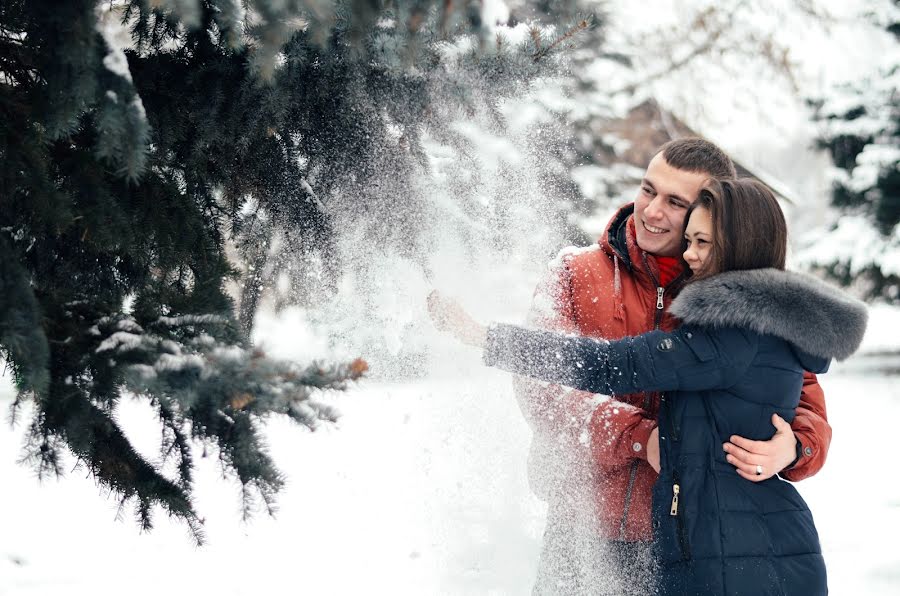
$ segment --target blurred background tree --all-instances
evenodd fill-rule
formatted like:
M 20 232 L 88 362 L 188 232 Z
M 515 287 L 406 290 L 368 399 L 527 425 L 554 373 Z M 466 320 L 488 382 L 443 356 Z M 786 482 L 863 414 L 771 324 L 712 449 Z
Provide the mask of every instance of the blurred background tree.
M 810 239 L 804 249 L 804 259 L 814 268 L 847 286 L 853 286 L 867 299 L 879 298 L 895 304 L 900 303 L 900 171 L 900 2 L 892 0 L 866 16 L 893 35 L 893 51 L 886 52 L 875 73 L 835 86 L 829 95 L 811 100 L 820 127 L 819 146 L 827 150 L 833 160 L 831 204 L 839 211 L 825 233 Z

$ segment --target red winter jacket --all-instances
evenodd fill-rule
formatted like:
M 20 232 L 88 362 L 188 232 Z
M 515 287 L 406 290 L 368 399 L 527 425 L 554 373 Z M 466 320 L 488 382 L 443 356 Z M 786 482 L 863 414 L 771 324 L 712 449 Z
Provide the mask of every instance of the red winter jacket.
M 579 495 L 589 494 L 594 503 L 591 516 L 597 534 L 608 540 L 645 541 L 651 540 L 651 489 L 657 475 L 646 460 L 646 443 L 657 422 L 659 394 L 616 395 L 611 399 L 517 377 L 516 391 L 521 407 L 535 432 L 529 468 L 531 485 L 536 494 L 549 502 L 548 525 L 556 523 L 554 518 L 568 515 L 567 510 Z M 656 281 L 659 277 L 655 259 L 637 247 L 631 217 L 634 205 L 628 204 L 615 215 L 597 245 L 562 253 L 553 265 L 548 279 L 537 290 L 531 316 L 532 325 L 606 339 L 640 334 L 655 328 L 670 330 L 677 322 L 665 312 L 678 285 L 678 280 L 661 289 Z M 792 427 L 802 446 L 803 457 L 781 475 L 793 481 L 814 475 L 824 463 L 831 438 L 831 428 L 827 421 L 823 392 L 814 375 L 807 372 L 800 403 Z M 572 484 L 581 484 L 585 490 L 573 494 Z

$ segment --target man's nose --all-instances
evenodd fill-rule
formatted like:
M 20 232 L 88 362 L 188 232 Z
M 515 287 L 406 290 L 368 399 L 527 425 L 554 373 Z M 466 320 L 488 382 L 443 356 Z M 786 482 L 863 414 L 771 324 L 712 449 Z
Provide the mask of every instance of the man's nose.
M 645 216 L 651 219 L 658 219 L 662 214 L 662 200 L 663 200 L 661 196 L 657 196 L 652 200 L 650 202 L 644 210 Z

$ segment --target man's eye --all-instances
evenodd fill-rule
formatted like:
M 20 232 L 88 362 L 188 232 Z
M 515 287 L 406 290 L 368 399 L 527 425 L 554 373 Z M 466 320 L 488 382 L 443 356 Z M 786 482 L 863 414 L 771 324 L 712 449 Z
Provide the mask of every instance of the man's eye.
M 684 208 L 685 206 L 682 202 L 676 199 L 669 199 L 669 204 L 677 208 Z
M 650 195 L 654 194 L 652 189 L 646 186 L 642 186 L 641 189 L 645 194 Z

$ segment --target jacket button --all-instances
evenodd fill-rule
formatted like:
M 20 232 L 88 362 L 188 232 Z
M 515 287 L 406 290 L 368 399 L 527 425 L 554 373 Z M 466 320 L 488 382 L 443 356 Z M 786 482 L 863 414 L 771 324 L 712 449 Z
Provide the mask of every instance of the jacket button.
M 688 332 L 685 334 L 686 338 L 691 339 L 692 337 L 692 333 L 690 332 Z
M 642 448 L 642 446 L 639 442 L 635 442 L 632 447 L 635 452 L 640 452 Z
M 811 456 L 813 452 L 811 447 L 810 446 L 806 446 L 804 449 L 804 455 L 809 456 Z
M 657 349 L 662 352 L 666 352 L 671 351 L 674 347 L 674 341 L 670 338 L 665 338 L 659 342 L 657 346 Z

